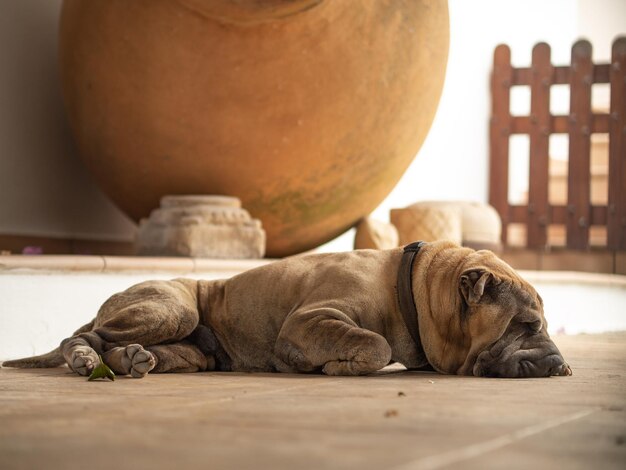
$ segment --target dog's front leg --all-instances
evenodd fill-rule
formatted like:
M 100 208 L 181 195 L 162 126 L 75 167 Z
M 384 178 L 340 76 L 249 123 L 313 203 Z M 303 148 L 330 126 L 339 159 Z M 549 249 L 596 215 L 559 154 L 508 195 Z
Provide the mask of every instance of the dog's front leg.
M 391 349 L 385 338 L 378 334 L 359 327 L 354 321 L 341 311 L 331 308 L 318 308 L 310 310 L 296 311 L 289 315 L 282 327 L 274 350 L 279 358 L 297 371 L 308 372 L 321 368 L 326 375 L 361 375 L 374 372 L 389 364 L 391 357 Z

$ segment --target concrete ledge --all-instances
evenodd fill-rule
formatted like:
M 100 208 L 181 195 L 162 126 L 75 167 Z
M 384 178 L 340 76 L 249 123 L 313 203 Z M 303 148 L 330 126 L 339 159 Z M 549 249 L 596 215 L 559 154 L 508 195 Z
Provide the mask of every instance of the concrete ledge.
M 15 274 L 21 272 L 27 273 L 35 271 L 56 272 L 84 272 L 107 273 L 136 272 L 166 272 L 170 273 L 217 272 L 224 272 L 243 271 L 267 264 L 273 261 L 268 259 L 252 259 L 248 260 L 234 259 L 209 259 L 178 257 L 142 257 L 108 256 L 62 255 L 5 255 L 0 257 L 0 274 L 7 273 Z
M 540 271 L 518 270 L 521 276 L 530 283 L 555 284 L 576 284 L 613 287 L 620 287 L 626 289 L 626 276 L 614 274 L 593 273 L 573 271 Z
M 0 260 L 0 274 L 11 274 L 40 272 L 53 272 L 57 273 L 68 272 L 118 273 L 131 272 L 199 273 L 208 272 L 240 272 L 271 263 L 273 259 L 218 259 L 174 257 L 101 256 L 97 255 L 1 255 Z M 547 284 L 574 284 L 597 285 L 626 288 L 626 275 L 609 274 L 572 271 L 553 271 L 519 270 L 520 274 L 531 283 L 537 282 Z

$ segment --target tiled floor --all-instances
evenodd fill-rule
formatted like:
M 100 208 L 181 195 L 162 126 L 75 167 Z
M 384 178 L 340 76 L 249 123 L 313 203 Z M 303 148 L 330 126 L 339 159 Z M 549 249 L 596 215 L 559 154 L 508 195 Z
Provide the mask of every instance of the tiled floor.
M 109 469 L 113 468 L 310 469 L 335 468 L 353 469 L 518 468 L 626 468 L 626 333 L 597 335 L 560 336 L 555 339 L 574 371 L 573 377 L 513 380 L 457 377 L 423 373 L 397 372 L 357 378 L 297 375 L 208 373 L 181 375 L 153 375 L 141 380 L 121 378 L 113 382 L 88 382 L 63 368 L 46 370 L 0 369 L 0 469 Z

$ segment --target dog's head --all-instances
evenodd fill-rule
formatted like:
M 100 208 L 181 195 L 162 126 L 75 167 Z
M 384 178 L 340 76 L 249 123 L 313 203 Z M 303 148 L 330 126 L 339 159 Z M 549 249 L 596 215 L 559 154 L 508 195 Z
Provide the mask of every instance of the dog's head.
M 494 377 L 541 377 L 557 375 L 571 375 L 571 370 L 548 334 L 542 300 L 533 287 L 525 281 L 507 264 L 488 251 L 473 251 L 448 245 L 444 250 L 451 250 L 455 252 L 451 258 L 439 250 L 432 256 L 429 270 L 439 281 L 431 285 L 427 294 L 429 304 L 426 309 L 431 318 L 423 318 L 420 311 L 420 328 L 425 327 L 430 330 L 424 345 L 425 352 L 431 365 L 440 372 L 455 374 Z M 447 295 L 441 290 L 446 280 L 451 287 Z M 437 275 L 437 271 L 446 269 L 446 273 Z

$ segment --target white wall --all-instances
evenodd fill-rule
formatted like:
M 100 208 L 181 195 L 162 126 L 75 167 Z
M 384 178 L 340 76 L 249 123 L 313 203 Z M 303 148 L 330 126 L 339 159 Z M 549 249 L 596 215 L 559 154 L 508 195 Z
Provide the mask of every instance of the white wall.
M 611 50 L 610 45 L 618 34 L 626 35 L 626 1 L 622 0 L 578 0 L 577 31 L 580 36 L 585 37 L 590 40 L 594 48 L 593 54 L 594 60 L 608 62 L 611 58 Z
M 547 41 L 552 47 L 554 63 L 566 64 L 569 60 L 571 44 L 580 36 L 588 37 L 594 45 L 594 57 L 598 60 L 609 59 L 611 41 L 618 34 L 626 34 L 626 0 L 450 0 L 451 42 L 447 77 L 439 109 L 430 133 L 417 158 L 394 190 L 373 214 L 377 219 L 388 220 L 389 208 L 405 206 L 420 200 L 455 199 L 486 201 L 488 189 L 488 128 L 490 103 L 489 82 L 493 50 L 501 42 L 511 45 L 513 63 L 518 66 L 529 65 L 532 46 L 539 41 Z M 66 124 L 61 102 L 56 61 L 57 23 L 61 0 L 0 0 L 0 181 L 0 234 L 7 233 L 120 240 L 131 240 L 134 227 L 130 220 L 112 205 L 95 185 L 75 155 Z M 353 236 L 351 232 L 323 247 L 323 251 L 351 249 Z
M 96 186 L 75 154 L 62 105 L 57 62 L 57 27 L 61 0 L 0 0 L 0 234 L 10 234 L 107 240 L 133 240 L 134 224 L 113 205 Z

